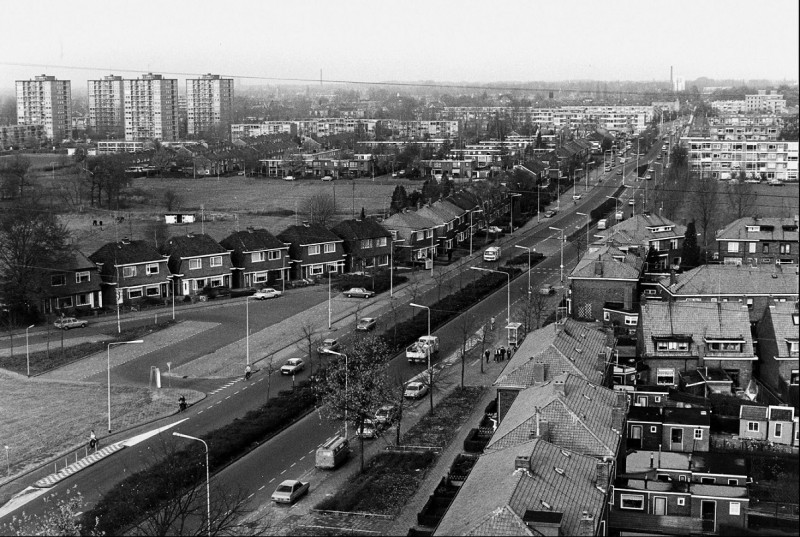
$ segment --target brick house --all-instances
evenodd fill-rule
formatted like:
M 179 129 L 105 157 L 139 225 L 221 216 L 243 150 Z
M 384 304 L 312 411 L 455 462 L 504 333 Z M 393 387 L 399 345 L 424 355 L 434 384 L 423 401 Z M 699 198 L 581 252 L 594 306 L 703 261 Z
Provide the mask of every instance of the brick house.
M 783 263 L 790 263 L 797 264 L 800 259 L 799 250 L 798 217 L 790 218 L 762 218 L 757 216 L 741 218 L 734 221 L 717 233 L 716 238 L 716 250 L 713 257 L 724 264 L 746 264 L 751 265 Z
M 395 214 L 383 221 L 382 225 L 389 231 L 395 243 L 402 243 L 396 245 L 396 251 L 395 258 L 400 262 L 411 264 L 418 263 L 436 256 L 437 242 L 435 236 L 438 223 L 422 216 L 413 211 L 403 211 Z
M 343 246 L 347 259 L 346 272 L 362 272 L 372 269 L 388 268 L 392 257 L 393 240 L 391 233 L 373 219 L 368 218 L 364 220 L 349 219 L 340 222 L 330 229 L 336 235 L 343 240 Z
M 452 251 L 455 246 L 455 241 L 457 233 L 458 217 L 449 210 L 443 207 L 441 203 L 437 202 L 432 204 L 424 206 L 417 210 L 416 214 L 432 221 L 437 225 L 436 236 L 436 246 L 435 251 L 436 255 L 446 254 Z
M 678 387 L 680 374 L 707 367 L 724 370 L 732 381 L 734 389 L 746 387 L 751 378 L 753 365 L 756 360 L 747 308 L 735 303 L 678 302 L 674 303 L 646 302 L 642 304 L 637 334 L 637 354 L 648 368 L 644 384 Z
M 710 448 L 710 416 L 706 410 L 699 408 L 682 408 L 633 406 L 629 409 L 627 420 L 627 449 L 659 450 L 681 452 L 708 452 Z
M 177 236 L 168 238 L 162 247 L 163 253 L 169 257 L 169 267 L 174 277 L 177 294 L 184 296 L 199 294 L 205 288 L 231 288 L 232 280 L 232 270 L 231 251 L 222 246 L 207 234 L 189 234 L 184 236 Z
M 155 299 L 163 299 L 170 296 L 170 271 L 168 267 L 168 256 L 160 254 L 148 241 L 132 241 L 124 239 L 119 242 L 108 243 L 90 255 L 89 259 L 97 265 L 100 271 L 103 304 L 107 306 L 134 304 L 146 298 Z
M 474 236 L 476 229 L 484 229 L 486 217 L 482 209 L 480 200 L 472 193 L 466 190 L 463 190 L 452 194 L 445 199 L 444 203 L 453 205 L 461 211 L 459 222 L 459 230 L 457 234 L 457 242 L 463 243 L 469 240 L 471 236 Z
M 344 241 L 333 232 L 320 225 L 305 222 L 301 225 L 290 226 L 276 236 L 279 240 L 290 245 L 289 251 L 292 267 L 290 276 L 294 279 L 320 277 L 330 273 L 343 273 L 345 269 L 345 260 Z
M 774 304 L 765 308 L 765 312 L 757 327 L 757 332 L 759 364 L 759 379 L 785 402 L 796 408 L 800 403 L 798 392 L 800 381 L 800 314 L 797 301 Z
M 73 311 L 79 315 L 103 307 L 101 277 L 98 266 L 82 253 L 73 249 L 57 266 L 47 270 L 42 279 L 42 286 L 40 304 L 40 311 L 46 314 L 60 314 L 71 315 Z
M 800 432 L 797 427 L 799 421 L 794 408 L 786 406 L 769 406 L 741 405 L 740 409 L 739 422 L 739 437 L 743 439 L 759 440 L 797 447 L 800 446 Z
M 572 318 L 587 321 L 602 321 L 607 324 L 626 328 L 633 334 L 638 322 L 639 296 L 639 284 L 644 268 L 644 260 L 633 252 L 624 252 L 612 246 L 603 246 L 583 256 L 568 277 L 570 284 L 568 303 L 568 310 Z
M 289 247 L 264 228 L 255 229 L 250 227 L 243 231 L 237 231 L 220 241 L 220 245 L 231 252 L 233 283 L 233 288 L 261 287 L 284 281 L 287 277 L 289 269 L 288 251 Z

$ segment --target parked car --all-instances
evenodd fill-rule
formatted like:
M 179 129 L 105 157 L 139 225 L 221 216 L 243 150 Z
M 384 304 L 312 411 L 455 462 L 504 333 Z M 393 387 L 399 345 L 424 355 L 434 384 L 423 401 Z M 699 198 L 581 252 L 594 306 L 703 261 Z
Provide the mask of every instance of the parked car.
M 282 293 L 272 288 L 263 288 L 252 295 L 254 299 L 259 300 L 263 300 L 280 297 Z
M 322 343 L 317 349 L 319 354 L 330 354 L 333 352 L 338 352 L 339 348 L 339 344 L 337 340 L 333 338 L 326 338 Z
M 576 201 L 581 199 L 582 198 L 582 194 L 574 194 L 572 197 L 573 200 Z
M 553 210 L 549 210 L 545 212 L 544 216 L 547 218 L 552 218 L 556 215 L 557 211 Z
M 344 292 L 345 296 L 349 298 L 355 297 L 364 298 L 371 298 L 376 294 L 373 292 L 361 287 L 356 287 L 348 290 Z
M 294 181 L 295 179 L 295 177 L 291 175 L 288 175 L 284 177 L 283 180 L 288 181 Z
M 280 369 L 281 374 L 286 375 L 294 375 L 302 371 L 305 367 L 304 361 L 299 358 L 290 358 Z
M 543 284 L 540 288 L 539 293 L 542 295 L 550 295 L 554 293 L 555 293 L 555 291 L 554 287 L 550 284 Z
M 420 382 L 415 381 L 407 384 L 404 393 L 404 397 L 410 399 L 419 399 L 425 396 L 428 392 L 428 386 Z
M 88 324 L 88 322 L 84 320 L 79 320 L 73 317 L 65 317 L 55 321 L 54 326 L 59 329 L 68 330 L 72 328 L 85 328 Z
M 362 427 L 356 430 L 356 435 L 365 438 L 377 438 L 378 434 L 378 427 L 376 423 L 371 419 L 365 418 L 363 422 Z
M 377 410 L 375 414 L 375 420 L 379 425 L 383 426 L 387 426 L 396 420 L 398 411 L 396 406 L 392 404 L 384 405 Z
M 634 206 L 635 204 L 635 200 L 634 198 L 630 198 L 628 201 L 628 205 L 630 206 Z
M 368 331 L 374 329 L 376 326 L 376 319 L 369 317 L 364 317 L 359 320 L 356 326 L 356 330 L 361 331 Z
M 324 176 L 323 176 L 321 180 L 324 181 L 333 181 L 334 179 L 332 176 L 328 175 Z
M 645 179 L 647 180 L 651 180 L 652 179 L 652 175 L 648 173 L 648 174 L 645 175 Z
M 276 488 L 271 497 L 272 501 L 279 503 L 285 503 L 292 504 L 303 496 L 308 493 L 310 484 L 309 482 L 302 482 L 298 480 L 285 480 Z

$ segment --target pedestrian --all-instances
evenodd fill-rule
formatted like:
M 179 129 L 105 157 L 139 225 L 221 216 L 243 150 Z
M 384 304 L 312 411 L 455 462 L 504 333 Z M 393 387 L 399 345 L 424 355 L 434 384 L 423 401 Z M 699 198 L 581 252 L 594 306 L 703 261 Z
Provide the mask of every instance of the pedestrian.
M 486 362 L 488 365 L 490 358 L 490 350 L 488 349 L 486 349 L 484 354 L 485 356 Z
M 245 373 L 245 380 L 249 380 L 249 379 L 251 375 L 251 368 L 249 364 L 246 366 Z
M 505 360 L 506 350 L 504 346 L 501 346 L 500 349 L 500 360 L 501 362 Z
M 490 319 L 490 330 L 494 330 L 495 318 L 493 315 Z
M 95 451 L 98 445 L 98 441 L 94 431 L 95 430 L 91 430 L 90 435 L 89 443 L 89 447 Z

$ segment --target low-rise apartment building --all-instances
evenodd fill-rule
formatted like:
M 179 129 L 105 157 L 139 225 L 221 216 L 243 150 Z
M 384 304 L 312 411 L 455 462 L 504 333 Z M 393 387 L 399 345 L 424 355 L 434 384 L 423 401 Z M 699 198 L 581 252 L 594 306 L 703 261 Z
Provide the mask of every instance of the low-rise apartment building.
M 292 266 L 291 274 L 293 279 L 321 277 L 329 273 L 343 273 L 345 269 L 345 260 L 344 241 L 333 232 L 320 225 L 305 222 L 301 225 L 290 226 L 276 236 L 279 240 L 290 245 L 289 250 Z
M 798 141 L 766 141 L 716 140 L 709 138 L 685 137 L 679 142 L 687 149 L 689 168 L 694 175 L 724 180 L 730 179 L 736 174 L 744 171 L 748 179 L 764 179 L 785 182 L 793 182 L 798 180 Z
M 101 287 L 101 276 L 97 265 L 78 250 L 73 250 L 55 266 L 48 269 L 43 275 L 40 294 L 41 298 L 40 311 L 46 314 L 59 314 L 70 315 L 73 313 L 86 314 L 103 306 Z
M 350 272 L 362 272 L 384 268 L 388 268 L 393 256 L 393 241 L 391 233 L 376 221 L 370 218 L 363 220 L 350 219 L 339 222 L 330 230 L 343 240 L 343 248 L 347 257 L 346 270 Z
M 791 263 L 797 265 L 800 258 L 800 235 L 798 231 L 798 217 L 790 218 L 765 218 L 757 216 L 737 219 L 716 233 L 716 250 L 713 254 L 714 259 L 725 264 L 745 264 L 750 265 Z
M 170 296 L 171 273 L 168 267 L 169 255 L 163 255 L 147 241 L 133 241 L 124 239 L 118 242 L 108 243 L 90 255 L 89 259 L 99 267 L 101 277 L 102 303 L 110 307 L 135 304 L 146 298 L 155 299 L 162 299 Z

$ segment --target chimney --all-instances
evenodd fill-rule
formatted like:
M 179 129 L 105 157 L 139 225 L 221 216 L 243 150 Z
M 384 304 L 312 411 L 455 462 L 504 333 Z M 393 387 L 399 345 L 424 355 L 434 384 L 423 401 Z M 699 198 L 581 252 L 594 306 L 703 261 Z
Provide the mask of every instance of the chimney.
M 566 388 L 565 384 L 566 380 L 566 375 L 557 377 L 553 380 L 553 384 L 555 392 L 556 392 L 562 396 L 566 396 Z
M 596 261 L 594 265 L 594 275 L 597 276 L 601 276 L 602 278 L 603 272 L 603 262 L 601 261 Z
M 612 408 L 611 417 L 611 428 L 619 434 L 622 434 L 623 430 L 623 427 L 626 415 L 624 408 L 615 407 Z
M 705 349 L 704 344 L 699 344 L 697 350 L 698 357 L 698 361 L 697 366 L 700 367 L 704 366 Z
M 598 461 L 596 464 L 596 487 L 604 492 L 608 491 L 609 477 L 609 466 L 607 462 L 603 461 Z
M 582 536 L 595 536 L 595 528 L 594 515 L 589 513 L 588 511 L 583 511 L 580 519 L 578 528 L 577 535 Z
M 676 284 L 677 282 L 677 277 L 674 269 L 671 269 L 670 272 L 670 286 L 672 286 Z
M 518 455 L 515 459 L 515 470 L 522 469 L 530 471 L 531 467 L 530 465 L 531 463 L 530 456 Z
M 650 468 L 654 468 L 654 454 L 652 451 L 650 454 Z
M 606 370 L 606 366 L 607 356 L 606 352 L 599 352 L 597 356 L 596 366 L 596 370 L 603 372 Z
M 533 365 L 533 379 L 535 384 L 542 384 L 545 380 L 545 364 L 540 361 L 536 361 Z

